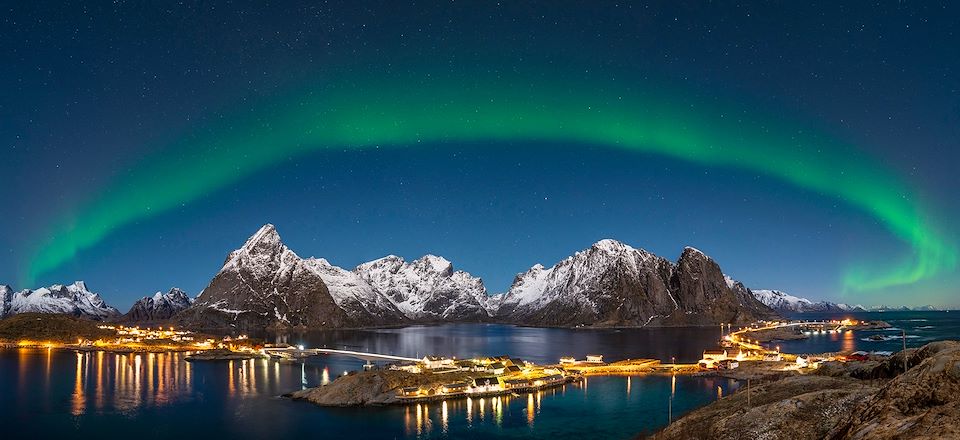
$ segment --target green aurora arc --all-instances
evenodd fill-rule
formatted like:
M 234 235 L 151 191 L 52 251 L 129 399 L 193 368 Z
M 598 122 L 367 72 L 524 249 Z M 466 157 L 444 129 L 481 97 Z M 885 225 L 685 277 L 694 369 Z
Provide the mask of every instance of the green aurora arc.
M 427 143 L 440 146 L 459 141 L 500 141 L 559 142 L 596 145 L 662 155 L 709 166 L 736 168 L 777 178 L 813 192 L 839 199 L 865 212 L 910 246 L 911 254 L 894 267 L 876 268 L 862 266 L 850 268 L 844 274 L 844 290 L 863 291 L 913 283 L 956 268 L 958 249 L 937 230 L 911 190 L 895 174 L 838 141 L 770 121 L 754 122 L 743 113 L 682 104 L 671 96 L 587 86 L 577 82 L 522 81 L 433 78 L 429 81 L 351 81 L 286 99 L 255 114 L 242 114 L 185 136 L 154 157 L 144 159 L 50 229 L 47 240 L 33 252 L 22 281 L 27 285 L 74 258 L 79 251 L 90 248 L 124 225 L 162 213 L 226 187 L 250 175 L 315 150 L 407 146 Z

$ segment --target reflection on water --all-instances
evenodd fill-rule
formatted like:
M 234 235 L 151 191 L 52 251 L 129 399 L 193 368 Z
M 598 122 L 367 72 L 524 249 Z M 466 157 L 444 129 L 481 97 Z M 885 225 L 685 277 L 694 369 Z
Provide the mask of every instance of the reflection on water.
M 191 363 L 183 361 L 184 353 L 171 353 L 117 354 L 101 352 L 76 352 L 73 356 L 73 386 L 71 400 L 71 414 L 78 416 L 92 409 L 101 413 L 108 406 L 113 410 L 124 412 L 146 407 L 168 405 L 191 394 Z M 45 389 L 50 390 L 52 353 L 47 349 L 45 374 L 42 379 Z M 22 371 L 30 368 L 29 349 L 20 349 L 20 366 Z M 28 383 L 25 375 L 21 373 L 21 385 Z

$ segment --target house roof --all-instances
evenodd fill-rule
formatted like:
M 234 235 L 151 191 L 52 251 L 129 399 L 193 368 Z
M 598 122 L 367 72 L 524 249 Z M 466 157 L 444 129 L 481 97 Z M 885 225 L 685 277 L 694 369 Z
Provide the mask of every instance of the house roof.
M 479 386 L 488 384 L 491 385 L 498 384 L 498 380 L 496 377 L 490 376 L 492 377 L 482 377 L 474 378 L 474 384 Z

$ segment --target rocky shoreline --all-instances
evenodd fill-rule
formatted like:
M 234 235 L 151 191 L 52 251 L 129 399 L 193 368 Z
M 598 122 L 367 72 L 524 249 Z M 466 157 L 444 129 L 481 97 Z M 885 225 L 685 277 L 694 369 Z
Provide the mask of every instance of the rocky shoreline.
M 733 439 L 754 440 L 760 438 L 772 440 L 839 439 L 883 439 L 960 438 L 960 358 L 960 341 L 942 341 L 929 344 L 919 349 L 909 349 L 882 361 L 838 362 L 827 363 L 813 374 L 782 377 L 770 376 L 729 396 L 687 414 L 650 438 L 658 440 L 689 439 Z

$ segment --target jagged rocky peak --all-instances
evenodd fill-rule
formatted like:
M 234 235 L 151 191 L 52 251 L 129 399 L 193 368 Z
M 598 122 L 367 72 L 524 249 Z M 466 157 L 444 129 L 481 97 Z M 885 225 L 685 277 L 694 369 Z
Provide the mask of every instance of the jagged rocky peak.
M 455 270 L 452 263 L 445 258 L 433 255 L 427 255 L 408 263 L 403 258 L 392 255 L 358 265 L 354 272 L 374 289 L 384 295 L 409 319 L 420 321 L 458 320 L 462 321 L 485 320 L 490 318 L 489 304 L 486 289 L 481 279 L 463 271 Z
M 32 312 L 45 313 L 60 313 L 99 320 L 110 318 L 120 314 L 116 309 L 110 306 L 96 293 L 90 291 L 84 281 L 77 281 L 69 285 L 57 284 L 35 290 L 27 289 L 15 293 L 7 285 L 5 289 L 0 289 L 0 295 L 2 295 L 2 308 L 0 308 L 0 316 L 7 316 L 22 313 Z
M 244 267 L 266 271 L 272 271 L 284 263 L 299 260 L 298 256 L 284 245 L 273 224 L 265 224 L 238 249 L 229 254 L 222 270 L 236 269 Z

